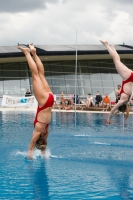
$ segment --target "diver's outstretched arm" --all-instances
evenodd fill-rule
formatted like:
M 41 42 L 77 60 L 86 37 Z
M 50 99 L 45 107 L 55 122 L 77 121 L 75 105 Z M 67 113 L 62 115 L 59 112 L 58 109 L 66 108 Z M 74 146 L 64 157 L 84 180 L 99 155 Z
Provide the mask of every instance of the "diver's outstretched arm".
M 119 106 L 123 105 L 124 101 L 119 100 L 119 102 L 114 106 L 109 114 L 107 121 L 108 124 L 112 124 L 112 120 L 111 119 L 118 111 Z
M 36 142 L 39 138 L 40 136 L 40 132 L 36 132 L 35 134 L 35 131 L 30 142 L 29 148 L 28 151 L 28 159 L 32 159 L 33 157 L 33 153 L 36 143 Z

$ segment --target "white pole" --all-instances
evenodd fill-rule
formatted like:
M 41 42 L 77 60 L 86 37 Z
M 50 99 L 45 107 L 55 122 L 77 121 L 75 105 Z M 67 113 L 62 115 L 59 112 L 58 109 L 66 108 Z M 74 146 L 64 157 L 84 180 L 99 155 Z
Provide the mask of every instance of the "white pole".
M 77 79 L 77 31 L 78 31 L 76 27 L 76 57 L 75 70 L 75 113 L 76 111 L 76 93 Z

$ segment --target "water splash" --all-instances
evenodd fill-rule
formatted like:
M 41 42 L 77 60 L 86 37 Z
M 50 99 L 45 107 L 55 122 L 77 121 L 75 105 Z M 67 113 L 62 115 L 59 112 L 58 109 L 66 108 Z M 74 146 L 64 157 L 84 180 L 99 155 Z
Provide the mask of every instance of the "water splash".
M 90 137 L 92 135 L 86 135 L 84 134 L 80 135 L 76 134 L 75 137 Z
M 40 150 L 35 150 L 33 154 L 33 159 L 35 159 L 35 160 L 39 158 L 48 159 L 51 157 L 51 153 L 49 149 L 47 149 L 44 155 L 42 155 Z M 26 151 L 17 151 L 15 155 L 16 156 L 24 156 L 22 157 L 27 158 L 28 154 Z
M 112 145 L 110 143 L 106 143 L 98 142 L 94 142 L 94 144 L 101 145 Z

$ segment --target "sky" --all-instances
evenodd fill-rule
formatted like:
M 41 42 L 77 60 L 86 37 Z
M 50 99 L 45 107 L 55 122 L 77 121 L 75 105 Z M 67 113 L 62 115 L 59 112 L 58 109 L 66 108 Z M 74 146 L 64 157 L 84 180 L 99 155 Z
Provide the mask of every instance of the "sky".
M 122 44 L 133 45 L 133 0 L 21 0 L 0 0 L 0 46 L 16 45 L 19 41 L 20 44 L 27 44 L 32 42 L 37 45 L 72 45 L 76 43 L 76 34 L 77 36 L 77 44 L 89 45 L 94 44 L 100 44 L 99 39 L 105 40 L 112 44 Z

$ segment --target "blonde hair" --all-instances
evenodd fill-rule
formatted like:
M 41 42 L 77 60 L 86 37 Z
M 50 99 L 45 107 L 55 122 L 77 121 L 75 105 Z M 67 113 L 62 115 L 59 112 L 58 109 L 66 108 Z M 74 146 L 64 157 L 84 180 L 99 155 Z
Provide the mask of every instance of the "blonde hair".
M 36 145 L 36 148 L 42 151 L 44 151 L 46 149 L 47 145 L 47 141 L 42 139 L 43 138 L 39 138 L 36 142 L 35 147 Z

